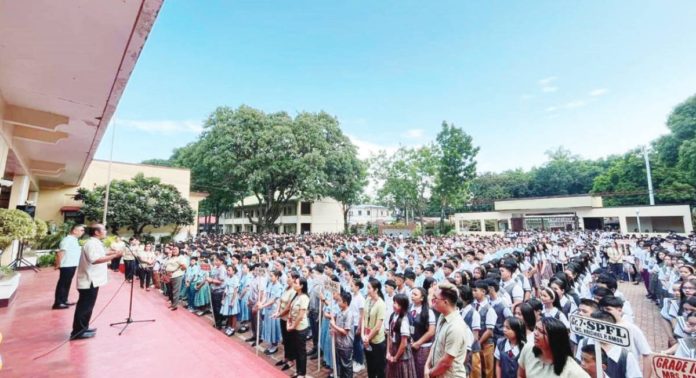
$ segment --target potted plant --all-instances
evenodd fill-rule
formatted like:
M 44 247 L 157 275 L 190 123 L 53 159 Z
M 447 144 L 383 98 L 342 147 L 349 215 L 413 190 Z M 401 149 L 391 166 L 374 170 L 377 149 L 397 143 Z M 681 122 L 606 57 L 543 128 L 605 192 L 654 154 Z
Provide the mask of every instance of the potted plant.
M 15 239 L 21 242 L 33 239 L 36 235 L 37 223 L 27 214 L 21 210 L 11 209 L 0 209 L 0 251 L 4 251 L 2 254 L 12 253 L 12 245 Z M 8 267 L 4 266 L 0 266 L 0 307 L 4 307 L 8 306 L 14 297 L 18 286 L 21 275 Z

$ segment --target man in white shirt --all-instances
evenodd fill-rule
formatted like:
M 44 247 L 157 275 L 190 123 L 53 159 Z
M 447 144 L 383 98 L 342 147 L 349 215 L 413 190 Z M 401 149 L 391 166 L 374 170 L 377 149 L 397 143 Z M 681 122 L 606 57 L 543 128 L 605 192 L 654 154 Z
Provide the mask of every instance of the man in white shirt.
M 56 286 L 54 303 L 51 309 L 66 309 L 71 305 L 76 303 L 69 303 L 68 298 L 71 284 L 80 259 L 81 249 L 78 240 L 84 233 L 84 226 L 80 224 L 72 227 L 69 234 L 61 240 L 56 256 L 55 263 L 55 268 L 60 270 L 59 280 Z
M 118 251 L 111 250 L 107 253 L 101 241 L 107 236 L 107 231 L 104 225 L 100 224 L 95 224 L 89 230 L 89 234 L 90 238 L 83 247 L 77 272 L 77 286 L 79 294 L 79 298 L 75 310 L 71 340 L 90 338 L 96 336 L 96 329 L 90 329 L 89 325 L 92 313 L 97 297 L 99 288 L 107 283 L 107 268 L 106 264 L 113 259 L 121 257 L 123 253 Z

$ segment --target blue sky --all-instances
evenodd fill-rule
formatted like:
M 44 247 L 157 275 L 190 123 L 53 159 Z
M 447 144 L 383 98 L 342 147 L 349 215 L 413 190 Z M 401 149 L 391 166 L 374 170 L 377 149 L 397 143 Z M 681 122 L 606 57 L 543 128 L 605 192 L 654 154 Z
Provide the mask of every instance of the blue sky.
M 204 119 L 219 105 L 235 107 L 244 104 L 270 112 L 326 111 L 338 117 L 345 132 L 366 156 L 373 150 L 420 145 L 434 140 L 443 119 L 465 129 L 481 149 L 478 158 L 479 172 L 538 166 L 546 160 L 544 152 L 561 145 L 582 156 L 592 158 L 621 153 L 667 132 L 664 121 L 674 106 L 696 92 L 696 1 L 590 1 L 574 2 L 540 1 L 527 2 L 479 1 L 204 1 L 166 0 L 115 114 L 116 138 L 113 160 L 130 162 L 169 157 L 173 149 L 196 139 Z M 113 123 L 97 153 L 97 158 L 108 158 Z

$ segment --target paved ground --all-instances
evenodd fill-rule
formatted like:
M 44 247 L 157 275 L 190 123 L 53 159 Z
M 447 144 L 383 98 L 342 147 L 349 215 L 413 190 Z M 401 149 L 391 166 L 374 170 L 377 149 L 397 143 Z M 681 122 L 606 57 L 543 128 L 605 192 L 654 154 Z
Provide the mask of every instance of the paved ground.
M 274 356 L 263 356 L 264 344 L 259 349 L 259 356 L 255 357 L 252 348 L 242 340 L 251 334 L 237 334 L 229 338 L 212 328 L 212 318 L 194 316 L 182 308 L 175 312 L 167 311 L 165 298 L 155 291 L 147 293 L 136 288 L 134 299 L 134 318 L 157 318 L 157 323 L 132 325 L 123 336 L 117 336 L 118 329 L 108 327 L 109 321 L 121 321 L 127 312 L 128 304 L 125 286 L 95 323 L 99 328 L 99 336 L 93 340 L 71 342 L 45 357 L 35 361 L 33 358 L 59 344 L 67 335 L 73 315 L 73 310 L 51 311 L 50 307 L 57 273 L 51 269 L 44 269 L 40 273 L 24 272 L 16 301 L 8 308 L 0 309 L 0 330 L 5 337 L 0 349 L 5 364 L 1 376 L 39 377 L 107 375 L 116 371 L 133 373 L 175 371 L 172 376 L 187 375 L 193 365 L 199 369 L 204 366 L 210 377 L 220 376 L 221 372 L 247 372 L 245 376 L 294 375 L 293 368 L 283 373 L 273 365 L 283 356 L 282 346 Z M 669 334 L 656 306 L 645 298 L 645 287 L 622 283 L 619 288 L 631 302 L 636 316 L 636 323 L 644 332 L 654 351 L 666 350 Z M 122 282 L 122 275 L 110 273 L 111 282 L 101 292 L 94 312 L 104 307 Z M 326 377 L 330 371 L 324 368 L 317 370 L 317 360 L 308 360 L 308 374 L 314 377 Z M 175 358 L 183 348 L 188 351 L 185 359 Z M 70 300 L 77 300 L 74 289 Z M 355 377 L 366 377 L 364 370 Z M 164 368 L 163 362 L 174 369 Z M 130 363 L 123 365 L 127 359 Z

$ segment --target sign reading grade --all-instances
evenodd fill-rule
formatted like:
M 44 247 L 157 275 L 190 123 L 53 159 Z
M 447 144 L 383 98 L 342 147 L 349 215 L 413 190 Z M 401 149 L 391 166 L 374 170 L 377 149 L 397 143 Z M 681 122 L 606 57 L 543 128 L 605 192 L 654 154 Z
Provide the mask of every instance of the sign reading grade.
M 576 315 L 570 315 L 570 321 L 571 329 L 574 333 L 608 343 L 624 347 L 630 347 L 630 341 L 629 332 L 627 328 L 611 323 Z
M 660 355 L 652 355 L 652 364 L 654 375 L 659 378 L 692 378 L 696 377 L 696 360 L 686 359 L 672 356 Z
M 327 290 L 329 291 L 333 294 L 340 293 L 340 283 L 332 280 L 327 280 L 325 284 Z

